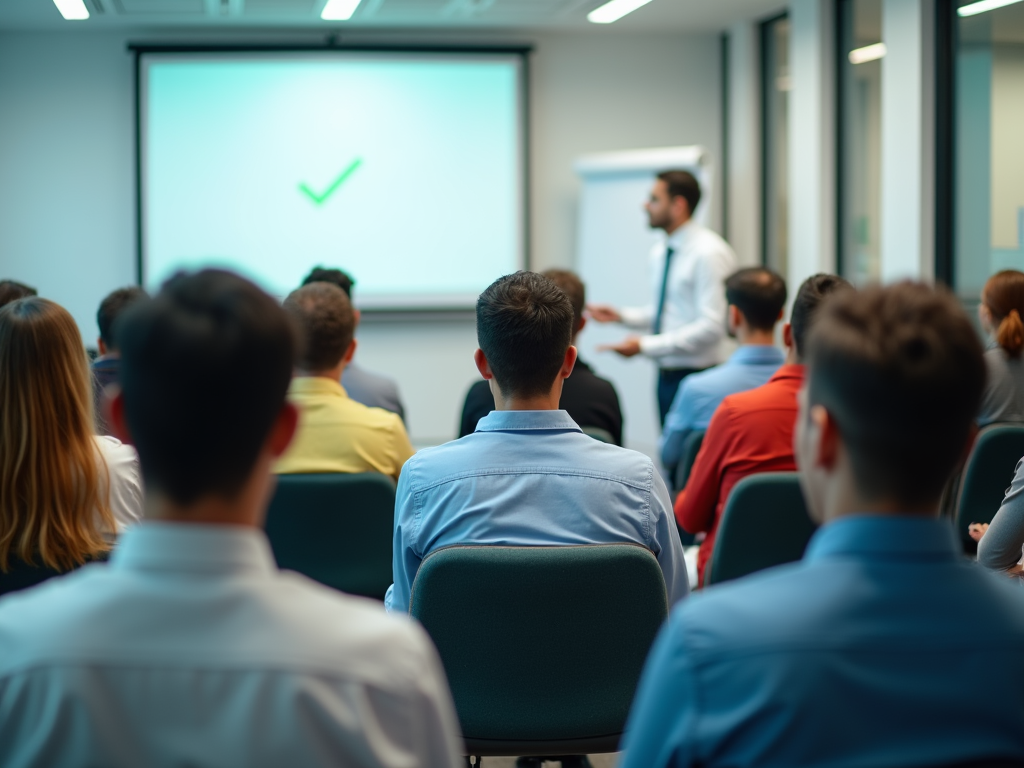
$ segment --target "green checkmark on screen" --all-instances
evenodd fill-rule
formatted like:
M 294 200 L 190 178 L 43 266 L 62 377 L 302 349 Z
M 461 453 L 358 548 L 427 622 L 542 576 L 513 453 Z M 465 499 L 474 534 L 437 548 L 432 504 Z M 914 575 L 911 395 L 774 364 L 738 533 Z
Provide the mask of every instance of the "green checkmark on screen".
M 307 184 L 303 182 L 299 184 L 299 190 L 309 197 L 315 205 L 321 205 L 333 194 L 362 163 L 362 158 L 357 158 L 347 167 L 341 173 L 326 190 L 319 194 L 313 191 Z

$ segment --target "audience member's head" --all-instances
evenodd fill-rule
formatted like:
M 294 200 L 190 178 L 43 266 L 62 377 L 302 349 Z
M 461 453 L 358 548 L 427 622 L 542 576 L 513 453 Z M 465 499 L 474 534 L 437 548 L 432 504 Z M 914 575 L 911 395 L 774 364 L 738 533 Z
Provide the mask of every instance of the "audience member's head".
M 0 308 L 11 302 L 23 298 L 37 296 L 38 293 L 36 289 L 16 281 L 5 279 L 0 281 Z
M 798 362 L 803 362 L 806 354 L 808 335 L 820 307 L 826 298 L 835 293 L 852 289 L 851 283 L 836 275 L 819 273 L 808 278 L 802 283 L 794 300 L 791 310 L 790 322 L 784 332 L 787 343 Z
M 574 312 L 570 299 L 554 282 L 536 273 L 521 271 L 496 280 L 479 296 L 476 308 L 478 344 L 487 366 L 504 397 L 526 398 L 544 395 L 550 392 L 566 363 L 573 330 Z
M 317 266 L 303 279 L 302 286 L 305 286 L 315 282 L 331 283 L 339 287 L 351 300 L 352 290 L 356 284 L 354 279 L 348 274 L 340 269 Z
M 726 298 L 730 308 L 728 325 L 731 335 L 736 335 L 738 329 L 745 324 L 747 328 L 756 332 L 771 333 L 782 316 L 787 298 L 787 290 L 785 282 L 778 274 L 764 267 L 743 268 L 729 276 L 725 283 Z
M 236 500 L 250 492 L 259 503 L 270 491 L 270 465 L 285 449 L 295 428 L 296 412 L 284 401 L 291 379 L 298 342 L 293 323 L 276 301 L 247 280 L 226 271 L 207 270 L 192 274 L 180 274 L 170 279 L 154 299 L 134 304 L 118 319 L 116 334 L 121 350 L 121 393 L 111 410 L 116 424 L 129 435 L 138 451 L 148 497 L 164 500 L 187 520 L 188 507 L 206 499 Z
M 583 283 L 577 275 L 572 271 L 560 269 L 550 269 L 540 274 L 554 283 L 567 295 L 571 303 L 573 311 L 573 340 L 586 323 L 583 313 L 585 305 L 585 288 Z
M 117 353 L 119 348 L 114 335 L 115 320 L 130 306 L 138 301 L 148 298 L 148 294 L 141 288 L 136 286 L 132 286 L 114 290 L 102 300 L 97 313 L 97 322 L 100 334 L 99 339 L 99 351 L 101 355 Z
M 989 278 L 982 292 L 979 313 L 982 324 L 987 332 L 991 334 L 998 345 L 1012 358 L 1019 358 L 1024 348 L 1024 323 L 1021 318 L 1024 313 L 1024 273 L 1016 270 L 1003 270 Z
M 284 308 L 295 320 L 302 333 L 302 345 L 297 368 L 305 375 L 327 375 L 337 379 L 335 368 L 350 361 L 355 348 L 354 334 L 356 323 L 354 313 L 348 296 L 335 284 L 322 282 L 312 282 L 294 291 L 284 300 Z
M 808 340 L 808 376 L 797 429 L 797 457 L 809 502 L 819 519 L 834 516 L 841 496 L 847 498 L 848 512 L 888 511 L 898 513 L 933 512 L 949 475 L 968 448 L 986 377 L 982 346 L 966 314 L 951 293 L 912 282 L 885 288 L 875 287 L 836 296 L 823 306 Z
M 91 377 L 80 333 L 71 315 L 58 304 L 32 296 L 9 303 L 0 310 L 0 569 L 6 570 L 12 557 L 64 571 L 107 548 L 102 532 L 115 530 L 114 518 L 103 493 L 106 471 L 93 437 L 93 398 Z

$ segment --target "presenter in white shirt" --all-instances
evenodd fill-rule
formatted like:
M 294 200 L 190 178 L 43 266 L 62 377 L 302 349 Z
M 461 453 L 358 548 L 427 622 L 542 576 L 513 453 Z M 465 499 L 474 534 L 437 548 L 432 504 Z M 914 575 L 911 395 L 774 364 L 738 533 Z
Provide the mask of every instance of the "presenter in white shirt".
M 717 234 L 701 225 L 691 218 L 701 198 L 700 184 L 688 171 L 670 170 L 658 174 L 645 207 L 649 218 L 649 227 L 664 231 L 664 239 L 653 248 L 650 256 L 653 294 L 653 303 L 645 307 L 619 308 L 602 304 L 588 304 L 589 316 L 599 322 L 618 322 L 635 329 L 647 331 L 645 335 L 630 335 L 618 344 L 602 346 L 627 358 L 642 354 L 657 361 L 659 372 L 657 392 L 660 418 L 663 423 L 679 385 L 688 374 L 719 364 L 719 344 L 726 332 L 725 323 L 727 307 L 724 286 L 725 279 L 738 268 L 736 257 L 730 246 Z

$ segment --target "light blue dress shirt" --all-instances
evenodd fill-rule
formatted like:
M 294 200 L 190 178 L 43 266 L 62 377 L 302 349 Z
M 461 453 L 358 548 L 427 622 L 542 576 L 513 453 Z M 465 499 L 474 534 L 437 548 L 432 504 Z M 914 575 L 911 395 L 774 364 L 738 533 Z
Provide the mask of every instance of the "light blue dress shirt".
M 984 758 L 1024 758 L 1024 593 L 963 557 L 947 520 L 858 515 L 829 523 L 815 534 L 802 561 L 708 589 L 686 601 L 670 617 L 648 659 L 627 728 L 620 768 L 675 766 L 817 766 L 936 766 Z
M 660 443 L 662 463 L 668 468 L 679 462 L 686 437 L 693 431 L 706 429 L 715 411 L 726 396 L 758 387 L 766 383 L 785 360 L 782 351 L 773 346 L 761 345 L 745 345 L 738 348 L 727 362 L 704 371 L 687 376 L 679 387 L 666 418 Z
M 394 582 L 384 599 L 388 610 L 407 611 L 414 577 L 424 556 L 441 547 L 460 544 L 534 546 L 637 543 L 653 551 L 664 573 L 670 605 L 688 593 L 686 567 L 667 489 L 649 457 L 639 453 L 587 437 L 564 410 L 551 411 L 494 411 L 479 421 L 475 432 L 455 441 L 419 452 L 404 465 L 397 488 L 394 545 Z

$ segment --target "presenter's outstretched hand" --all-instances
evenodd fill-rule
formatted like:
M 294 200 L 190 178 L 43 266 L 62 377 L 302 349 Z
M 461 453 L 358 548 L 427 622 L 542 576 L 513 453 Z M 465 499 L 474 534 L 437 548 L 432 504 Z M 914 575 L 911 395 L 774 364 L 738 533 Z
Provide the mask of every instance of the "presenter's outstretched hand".
M 624 357 L 632 357 L 641 353 L 640 338 L 635 336 L 631 336 L 616 344 L 612 344 L 598 345 L 597 351 L 613 351 Z
M 602 323 L 615 322 L 622 322 L 621 314 L 613 306 L 604 304 L 596 304 L 588 303 L 586 306 L 586 316 L 594 321 Z

